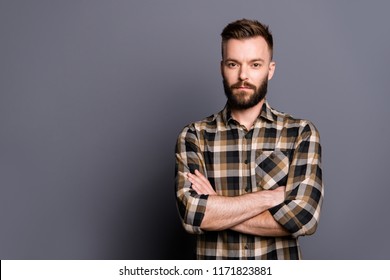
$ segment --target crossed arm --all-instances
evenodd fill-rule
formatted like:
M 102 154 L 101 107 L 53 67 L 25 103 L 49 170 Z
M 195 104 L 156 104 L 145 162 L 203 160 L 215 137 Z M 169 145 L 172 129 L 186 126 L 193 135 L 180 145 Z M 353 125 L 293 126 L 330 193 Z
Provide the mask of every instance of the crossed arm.
M 206 168 L 203 157 L 202 143 L 196 129 L 192 127 L 185 128 L 179 137 L 176 147 L 176 179 L 175 183 L 178 209 L 184 227 L 189 233 L 202 234 L 204 230 L 214 231 L 229 229 L 244 233 L 261 236 L 279 236 L 290 235 L 294 237 L 313 234 L 316 230 L 318 225 L 323 197 L 323 190 L 321 160 L 321 146 L 318 132 L 314 126 L 310 123 L 303 122 L 300 127 L 298 136 L 294 147 L 294 151 L 289 163 L 289 169 L 286 187 L 280 187 L 274 190 L 265 190 L 233 197 L 226 197 L 216 194 L 206 177 L 196 170 L 203 172 Z
M 230 229 L 243 233 L 262 236 L 286 236 L 291 234 L 285 229 L 273 218 L 268 209 L 282 203 L 284 200 L 285 187 L 280 187 L 274 190 L 266 190 L 235 197 L 226 197 L 217 195 L 207 178 L 197 170 L 193 173 L 187 173 L 187 179 L 191 182 L 193 190 L 200 194 L 205 194 L 209 195 L 205 212 L 201 225 L 201 229 L 205 230 L 214 231 Z

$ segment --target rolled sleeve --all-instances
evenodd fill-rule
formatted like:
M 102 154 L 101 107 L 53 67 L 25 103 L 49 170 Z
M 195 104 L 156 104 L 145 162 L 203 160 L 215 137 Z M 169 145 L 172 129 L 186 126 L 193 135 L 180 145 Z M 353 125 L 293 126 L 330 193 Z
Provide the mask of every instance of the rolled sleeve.
M 193 173 L 196 169 L 202 172 L 205 172 L 203 156 L 199 147 L 199 140 L 196 131 L 193 126 L 185 127 L 178 138 L 176 145 L 176 160 L 175 171 L 176 175 L 175 182 L 175 186 L 177 205 L 184 229 L 189 233 L 198 234 L 202 234 L 203 232 L 200 227 L 205 213 L 208 195 L 199 195 L 191 188 L 191 184 L 186 177 L 186 173 L 190 172 Z
M 320 139 L 318 131 L 313 124 L 306 122 L 303 125 L 298 137 L 290 165 L 286 188 L 286 199 L 283 203 L 274 207 L 269 210 L 277 222 L 278 222 L 291 233 L 293 237 L 313 234 L 316 230 L 318 225 L 323 198 L 323 188 L 321 162 L 321 150 Z

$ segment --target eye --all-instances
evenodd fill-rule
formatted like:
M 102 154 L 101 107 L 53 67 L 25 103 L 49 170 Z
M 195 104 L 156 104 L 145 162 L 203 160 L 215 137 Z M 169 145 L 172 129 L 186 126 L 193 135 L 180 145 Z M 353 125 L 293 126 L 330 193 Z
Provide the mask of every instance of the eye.
M 252 66 L 254 68 L 260 68 L 261 66 L 261 64 L 259 63 L 253 63 Z
M 234 62 L 228 62 L 226 65 L 227 67 L 233 69 L 238 67 L 238 64 Z

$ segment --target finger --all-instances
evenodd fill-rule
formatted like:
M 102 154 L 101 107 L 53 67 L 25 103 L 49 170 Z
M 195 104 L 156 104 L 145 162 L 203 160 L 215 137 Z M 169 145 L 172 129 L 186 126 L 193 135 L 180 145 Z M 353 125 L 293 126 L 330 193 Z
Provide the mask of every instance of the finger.
M 211 185 L 207 184 L 209 185 L 201 184 L 196 184 L 195 182 L 196 187 L 202 194 L 206 194 L 215 195 L 217 194 L 214 189 L 213 189 Z
M 192 185 L 192 188 L 198 193 L 196 194 L 212 195 L 216 195 L 215 191 L 203 188 L 203 187 L 195 185 Z
M 198 189 L 196 185 L 192 184 L 192 186 L 191 186 L 194 191 L 198 194 L 202 194 L 202 192 Z
M 193 175 L 189 175 L 188 178 L 188 179 L 191 183 L 194 189 L 195 188 L 197 189 L 195 190 L 202 192 L 202 193 L 207 192 L 208 188 L 205 185 L 200 179 Z
M 200 183 L 194 180 L 190 179 L 191 185 L 192 183 L 192 188 L 199 194 L 213 194 L 215 193 L 214 190 L 201 182 Z
M 199 185 L 195 184 L 192 184 L 192 189 L 196 191 L 197 194 L 208 194 L 208 190 Z
M 194 187 L 197 189 L 198 193 L 214 195 L 216 195 L 216 193 L 212 186 L 206 177 L 201 173 L 197 170 L 195 170 L 195 174 L 188 173 L 188 178 L 193 185 L 197 185 Z
M 197 184 L 199 189 L 200 189 L 204 192 L 210 193 L 215 191 L 214 190 L 208 180 L 204 180 L 199 177 L 195 175 L 194 175 L 190 177 L 190 182 L 194 183 L 192 184 Z
M 209 181 L 202 173 L 197 170 L 195 170 L 195 174 L 202 182 L 211 187 L 211 185 Z
M 206 180 L 207 182 L 207 178 L 198 170 L 195 170 L 194 175 L 196 176 L 203 181 L 205 181 Z
M 200 178 L 193 174 L 189 173 L 188 175 L 188 179 L 191 183 L 195 184 L 195 183 L 199 185 L 203 184 L 202 180 Z

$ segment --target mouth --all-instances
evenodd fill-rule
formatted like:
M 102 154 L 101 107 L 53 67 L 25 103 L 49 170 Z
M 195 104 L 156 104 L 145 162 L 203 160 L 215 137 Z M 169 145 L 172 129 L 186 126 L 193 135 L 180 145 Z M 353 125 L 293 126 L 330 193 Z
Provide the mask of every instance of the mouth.
M 242 83 L 238 83 L 233 85 L 232 88 L 232 89 L 247 90 L 255 89 L 255 86 L 252 85 L 246 82 Z
M 247 86 L 239 86 L 237 87 L 233 87 L 233 89 L 240 90 L 252 90 L 252 88 Z

